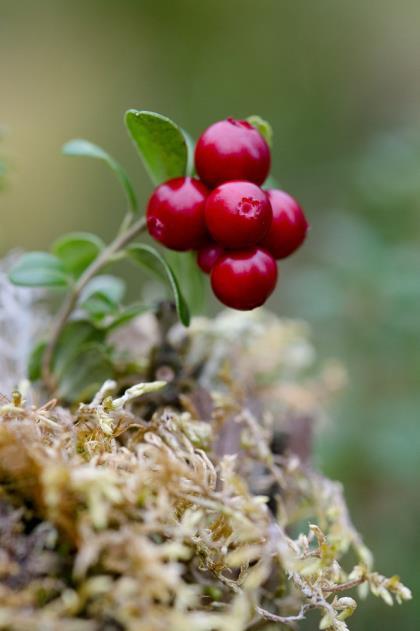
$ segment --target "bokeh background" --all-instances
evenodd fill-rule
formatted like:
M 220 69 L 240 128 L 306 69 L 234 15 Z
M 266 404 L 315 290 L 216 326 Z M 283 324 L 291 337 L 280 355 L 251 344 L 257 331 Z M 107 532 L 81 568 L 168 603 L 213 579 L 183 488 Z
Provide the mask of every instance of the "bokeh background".
M 0 199 L 0 256 L 16 245 L 39 250 L 64 231 L 79 230 L 95 231 L 109 239 L 121 220 L 122 196 L 117 183 L 101 163 L 60 157 L 60 146 L 71 137 L 85 137 L 105 147 L 125 164 L 144 203 L 152 189 L 121 122 L 124 110 L 131 107 L 154 110 L 168 115 L 196 136 L 209 124 L 230 114 L 238 117 L 259 113 L 274 126 L 273 173 L 283 186 L 301 200 L 313 225 L 306 248 L 281 266 L 281 284 L 270 306 L 281 315 L 306 319 L 312 327 L 314 343 L 323 357 L 335 356 L 347 365 L 351 382 L 334 409 L 335 424 L 317 438 L 316 457 L 325 473 L 344 482 L 354 519 L 375 554 L 378 568 L 385 574 L 397 572 L 414 591 L 414 602 L 391 609 L 373 597 L 361 606 L 350 623 L 353 630 L 413 631 L 419 628 L 420 601 L 416 596 L 420 583 L 419 533 L 420 437 L 420 364 L 419 339 L 420 277 L 420 9 L 419 0 L 354 0 L 345 3 L 332 0 L 76 0 L 0 0 L 0 124 L 3 129 L 0 151 L 8 163 L 8 180 Z M 306 628 L 316 628 L 314 620 Z

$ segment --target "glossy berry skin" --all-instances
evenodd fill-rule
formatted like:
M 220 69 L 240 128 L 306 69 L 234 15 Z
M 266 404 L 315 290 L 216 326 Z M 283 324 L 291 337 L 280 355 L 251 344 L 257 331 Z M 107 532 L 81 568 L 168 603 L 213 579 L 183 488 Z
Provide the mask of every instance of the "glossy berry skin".
M 211 282 L 213 291 L 217 298 L 226 306 L 239 310 L 251 310 L 264 304 L 275 288 L 277 280 L 277 265 L 272 256 L 264 250 L 259 248 L 250 248 L 252 249 L 228 252 L 219 259 L 213 268 L 211 274 Z
M 267 191 L 271 204 L 273 217 L 271 225 L 266 237 L 262 244 L 272 255 L 276 259 L 282 259 L 289 256 L 301 246 L 306 237 L 308 227 L 308 223 L 302 209 L 294 198 L 280 190 L 275 189 Z
M 269 146 L 256 128 L 246 121 L 229 118 L 212 125 L 202 134 L 197 143 L 195 151 L 195 163 L 197 172 L 202 180 L 211 188 L 230 180 L 248 180 L 260 185 L 264 182 L 270 169 L 271 158 Z
M 260 243 L 266 236 L 270 227 L 272 219 L 272 210 L 267 194 L 255 184 L 245 181 L 233 181 L 222 184 L 211 192 L 206 201 L 205 208 L 205 220 L 209 233 L 217 243 L 226 248 L 245 248 L 254 246 Z
M 204 273 L 209 274 L 217 261 L 221 256 L 224 252 L 223 248 L 216 243 L 212 242 L 207 244 L 198 250 L 197 255 L 197 263 L 198 265 Z
M 158 186 L 154 191 L 148 203 L 147 212 L 147 227 L 150 234 L 153 238 L 168 248 L 173 250 L 184 251 L 200 247 L 208 239 L 204 217 L 204 206 L 206 198 L 209 192 L 206 186 L 197 179 L 186 177 L 180 177 L 168 181 Z

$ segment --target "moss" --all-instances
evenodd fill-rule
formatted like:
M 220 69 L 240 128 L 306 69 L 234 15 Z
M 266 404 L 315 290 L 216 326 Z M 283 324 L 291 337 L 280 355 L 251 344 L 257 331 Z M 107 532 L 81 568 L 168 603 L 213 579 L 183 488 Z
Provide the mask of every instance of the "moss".
M 118 385 L 107 382 L 91 403 L 71 411 L 52 402 L 42 405 L 28 405 L 17 396 L 0 404 L 0 571 L 0 626 L 14 630 L 55 628 L 82 630 L 113 628 L 143 630 L 243 631 L 299 622 L 313 607 L 320 610 L 321 628 L 343 631 L 357 603 L 345 593 L 356 586 L 365 587 L 388 602 L 409 599 L 410 593 L 395 576 L 388 579 L 372 571 L 372 558 L 350 520 L 340 484 L 326 479 L 310 465 L 310 438 L 319 422 L 325 420 L 325 404 L 344 381 L 342 368 L 334 364 L 314 372 L 314 354 L 304 325 L 261 313 L 242 315 L 223 314 L 214 320 L 194 320 L 190 330 L 173 327 L 167 341 L 179 358 L 180 373 L 172 384 L 171 405 L 167 403 L 164 384 L 156 382 L 134 386 L 117 394 Z M 357 560 L 355 566 L 346 567 L 350 549 Z M 151 400 L 155 411 L 150 419 Z

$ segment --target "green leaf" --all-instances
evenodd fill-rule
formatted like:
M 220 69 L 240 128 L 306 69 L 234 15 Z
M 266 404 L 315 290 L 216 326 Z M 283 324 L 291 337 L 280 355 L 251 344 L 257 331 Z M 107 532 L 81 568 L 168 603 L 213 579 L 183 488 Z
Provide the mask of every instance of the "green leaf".
M 159 184 L 172 178 L 186 175 L 188 162 L 188 151 L 186 139 L 181 129 L 168 118 L 156 113 L 131 109 L 125 115 L 126 125 L 130 135 L 135 144 L 150 177 L 155 185 Z
M 52 371 L 58 382 L 58 395 L 66 401 L 73 402 L 83 400 L 96 392 L 105 380 L 113 375 L 113 368 L 104 346 L 105 332 L 99 331 L 88 321 L 70 321 L 65 327 L 59 338 L 52 361 Z M 28 376 L 31 381 L 39 380 L 41 376 L 43 354 L 47 345 L 45 341 L 41 341 L 36 345 L 31 354 L 28 369 Z
M 118 308 L 123 298 L 125 291 L 125 283 L 120 279 L 111 275 L 98 275 L 91 280 L 86 286 L 82 292 L 79 302 L 80 306 L 86 311 L 92 320 L 96 323 L 107 315 L 115 312 Z
M 273 189 L 281 189 L 281 186 L 277 179 L 273 176 L 269 175 L 265 181 L 262 187 L 264 190 Z
M 104 248 L 106 246 L 101 239 L 93 234 L 81 232 L 76 232 L 65 235 L 54 242 L 52 249 L 53 254 L 59 258 L 62 262 L 66 271 L 76 277 L 79 277 L 83 272 L 97 257 Z
M 70 285 L 71 279 L 67 274 L 63 263 L 54 255 L 44 252 L 32 252 L 21 255 L 21 257 L 9 272 L 9 279 L 15 285 L 31 287 L 51 287 L 64 288 Z
M 137 304 L 138 303 L 122 308 L 119 312 L 114 315 L 112 315 L 104 321 L 103 326 L 107 333 L 109 333 L 119 327 L 126 324 L 136 317 L 146 312 L 154 310 L 154 307 L 149 305 Z
M 73 139 L 66 143 L 62 149 L 63 154 L 69 156 L 84 156 L 99 159 L 105 162 L 112 170 L 116 175 L 125 192 L 131 211 L 136 214 L 138 208 L 138 201 L 133 187 L 125 171 L 121 165 L 102 148 L 84 139 Z
M 187 327 L 190 322 L 190 312 L 186 301 L 180 288 L 179 283 L 175 275 L 170 266 L 165 259 L 156 249 L 151 246 L 143 244 L 133 244 L 127 248 L 127 253 L 134 262 L 150 271 L 157 276 L 160 280 L 164 279 L 168 282 L 173 294 L 178 315 L 181 322 Z
M 153 276 L 158 279 L 161 283 L 167 286 L 168 284 L 168 277 L 164 267 L 160 259 L 161 255 L 151 246 L 143 244 L 134 244 L 126 249 L 126 252 L 129 257 Z M 144 247 L 152 249 L 155 254 L 151 254 L 149 251 L 144 251 Z
M 120 278 L 110 275 L 105 274 L 96 276 L 86 285 L 81 294 L 80 301 L 82 303 L 94 295 L 99 294 L 106 296 L 109 301 L 114 305 L 118 305 L 124 297 L 125 289 L 125 283 Z
M 42 375 L 42 358 L 46 348 L 47 344 L 46 340 L 42 340 L 35 345 L 30 355 L 27 369 L 28 375 L 29 380 L 33 382 L 39 380 Z
M 185 138 L 187 146 L 187 160 L 186 175 L 192 177 L 195 173 L 194 155 L 195 147 L 195 143 L 192 137 L 186 130 L 182 129 L 182 132 Z
M 104 333 L 96 329 L 92 324 L 85 320 L 76 320 L 68 322 L 61 334 L 57 344 L 52 362 L 52 371 L 59 381 L 67 370 L 67 366 L 72 363 L 75 357 L 79 355 L 80 348 L 93 343 L 100 343 L 104 341 Z
M 272 128 L 270 124 L 258 115 L 251 115 L 246 119 L 250 124 L 256 128 L 266 141 L 271 148 L 272 143 L 273 133 Z
M 111 362 L 106 353 L 105 347 L 98 343 L 90 343 L 78 347 L 66 363 L 60 377 L 58 390 L 58 394 L 61 399 L 72 402 L 87 400 L 93 396 L 104 382 L 113 376 L 113 367 Z
M 184 295 L 192 313 L 196 315 L 203 312 L 206 301 L 206 289 L 207 285 L 205 276 L 199 268 L 196 261 L 196 252 L 177 252 L 168 250 L 165 255 L 167 260 L 177 277 L 182 279 L 182 286 Z
M 89 320 L 96 325 L 97 325 L 108 315 L 113 313 L 116 309 L 116 305 L 105 295 L 98 292 L 85 301 L 81 306 L 85 312 Z

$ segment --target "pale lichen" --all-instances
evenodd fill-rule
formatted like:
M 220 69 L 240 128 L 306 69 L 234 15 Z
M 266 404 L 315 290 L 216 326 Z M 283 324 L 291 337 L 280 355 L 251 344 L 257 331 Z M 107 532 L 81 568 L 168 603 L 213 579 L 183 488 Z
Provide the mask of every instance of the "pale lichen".
M 10 392 L 19 385 L 26 375 L 27 363 L 34 341 L 48 326 L 48 315 L 40 303 L 44 290 L 23 288 L 12 285 L 8 278 L 8 272 L 17 259 L 20 253 L 11 253 L 4 259 L 0 260 L 0 358 L 1 362 L 0 371 L 0 393 Z

